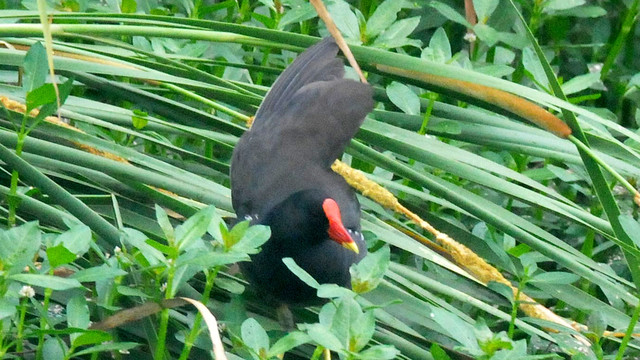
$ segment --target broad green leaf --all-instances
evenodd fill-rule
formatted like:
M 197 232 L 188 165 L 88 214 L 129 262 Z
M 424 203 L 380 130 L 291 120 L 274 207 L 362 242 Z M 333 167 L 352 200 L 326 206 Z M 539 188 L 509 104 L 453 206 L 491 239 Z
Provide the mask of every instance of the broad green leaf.
M 373 253 L 370 253 L 358 263 L 351 266 L 350 271 L 351 275 L 352 289 L 357 293 L 362 294 L 371 291 L 376 288 L 382 279 L 389 266 L 390 260 L 390 248 L 385 246 Z
M 83 224 L 77 224 L 57 237 L 54 242 L 55 245 L 62 245 L 72 253 L 79 256 L 84 255 L 89 249 L 92 238 L 91 229 L 87 226 Z
M 36 253 L 39 249 L 41 244 L 41 231 L 38 226 L 38 222 L 34 221 L 9 229 L 0 229 L 0 262 L 2 269 L 10 274 L 22 272 L 25 266 L 32 264 L 33 258 Z
M 172 244 L 175 240 L 174 229 L 170 222 L 167 214 L 163 208 L 156 204 L 155 206 L 156 218 L 169 244 Z
M 581 278 L 579 276 L 572 273 L 562 272 L 545 272 L 534 276 L 530 281 L 535 284 L 541 282 L 552 284 L 570 284 L 576 282 Z
M 195 241 L 201 238 L 206 233 L 215 211 L 215 206 L 208 206 L 189 218 L 182 224 L 176 227 L 175 232 L 176 243 L 180 250 L 184 250 L 195 243 Z
M 355 43 L 360 43 L 360 28 L 357 17 L 351 9 L 349 4 L 343 0 L 335 0 L 327 6 L 327 8 L 333 20 L 338 28 L 342 33 L 344 37 Z
M 241 333 L 243 342 L 250 348 L 254 350 L 257 354 L 261 354 L 266 353 L 269 349 L 269 338 L 266 332 L 262 326 L 253 318 L 249 318 L 243 322 L 241 328 Z
M 421 41 L 417 40 L 408 39 L 408 37 L 416 28 L 420 22 L 420 17 L 412 17 L 397 21 L 379 35 L 375 40 L 374 45 L 386 48 L 393 48 L 408 45 L 419 47 L 422 45 Z
M 115 278 L 115 277 L 127 275 L 127 272 L 121 269 L 115 268 L 105 264 L 102 265 L 81 270 L 71 275 L 70 277 L 80 282 L 95 282 L 101 280 L 105 280 Z
M 126 296 L 130 296 L 144 298 L 149 298 L 150 296 L 144 293 L 141 289 L 135 287 L 120 285 L 116 287 L 117 292 L 122 295 Z
M 317 13 L 311 4 L 312 3 L 304 2 L 293 5 L 290 10 L 286 10 L 279 23 L 278 24 L 278 29 L 283 30 L 287 25 L 301 22 L 317 17 Z
M 17 301 L 15 298 L 11 299 L 7 297 L 3 298 L 0 298 L 0 320 L 7 318 L 13 317 L 17 312 Z
M 459 24 L 464 26 L 467 28 L 471 28 L 472 26 L 465 18 L 465 17 L 459 14 L 456 10 L 452 8 L 448 5 L 439 1 L 433 1 L 428 4 L 438 11 L 442 15 L 448 19 Z
M 376 8 L 374 12 L 367 21 L 365 35 L 369 40 L 377 36 L 383 31 L 393 24 L 396 21 L 398 12 L 403 8 L 410 7 L 411 4 L 402 0 L 385 0 Z
M 26 98 L 27 110 L 30 111 L 43 105 L 57 102 L 56 101 L 56 95 L 54 87 L 52 83 L 47 83 L 28 92 Z
M 359 354 L 359 358 L 365 360 L 380 360 L 395 359 L 400 353 L 394 346 L 388 345 L 375 345 L 363 351 Z
M 601 75 L 598 71 L 597 73 L 590 73 L 577 76 L 571 79 L 562 85 L 563 92 L 567 95 L 573 94 L 579 92 L 588 88 L 601 81 L 600 80 Z
M 16 274 L 9 276 L 10 279 L 22 282 L 23 283 L 31 285 L 45 288 L 49 288 L 53 290 L 66 290 L 74 288 L 83 287 L 76 279 L 68 278 L 64 278 L 56 276 L 41 274 Z
M 316 323 L 317 324 L 311 324 L 306 326 L 307 333 L 313 341 L 329 350 L 339 352 L 344 350 L 344 346 L 340 340 L 324 326 Z
M 271 232 L 269 227 L 262 225 L 253 225 L 246 229 L 246 230 L 238 242 L 232 247 L 233 251 L 240 252 L 244 252 L 249 254 L 253 254 L 258 252 L 258 248 L 264 244 L 265 242 L 269 240 L 271 236 Z
M 473 5 L 480 23 L 486 23 L 488 19 L 493 13 L 497 7 L 500 1 L 498 0 L 473 0 Z
M 44 358 L 48 360 L 65 360 L 65 354 L 68 350 L 65 342 L 61 341 L 55 337 L 50 337 L 44 341 L 42 352 Z
M 534 80 L 546 87 L 550 86 L 547 79 L 543 68 L 535 53 L 530 47 L 526 47 L 523 51 L 522 57 L 522 63 L 526 70 L 530 73 Z
M 577 7 L 582 5 L 586 3 L 586 0 L 549 0 L 544 3 L 544 11 L 546 12 L 560 10 L 565 10 Z
M 373 311 L 371 310 L 360 314 L 350 325 L 350 330 L 349 347 L 351 351 L 361 351 L 372 339 L 376 329 L 376 319 Z
M 72 297 L 67 303 L 67 323 L 69 327 L 71 327 L 83 329 L 87 329 L 90 324 L 89 311 L 88 305 L 86 300 L 83 294 L 79 294 Z
M 628 214 L 621 214 L 618 218 L 623 228 L 626 233 L 636 245 L 636 246 L 640 247 L 640 224 L 635 218 Z
M 139 346 L 139 343 L 127 342 L 120 342 L 118 343 L 107 343 L 94 346 L 74 353 L 74 356 L 81 356 L 89 354 L 101 352 L 120 351 L 125 351 Z
M 299 331 L 294 331 L 290 332 L 276 341 L 270 348 L 267 354 L 269 358 L 285 353 L 292 349 L 308 342 L 312 340 L 307 334 Z
M 436 57 L 439 61 L 443 63 L 451 59 L 452 55 L 450 43 L 446 33 L 442 27 L 440 27 L 435 31 L 430 40 L 429 44 L 429 48 L 435 52 Z
M 398 82 L 393 82 L 387 86 L 386 91 L 387 95 L 393 104 L 395 105 L 407 114 L 414 115 L 420 114 L 420 101 L 418 95 L 416 94 L 407 86 Z
M 46 53 L 44 46 L 40 42 L 36 42 L 31 46 L 24 59 L 24 72 L 23 89 L 25 93 L 29 93 L 35 89 L 40 88 L 45 82 L 49 70 L 48 69 Z
M 68 264 L 72 262 L 76 259 L 76 255 L 63 246 L 63 244 L 59 244 L 59 245 L 47 248 L 46 250 L 47 258 L 52 268 L 55 268 L 61 265 Z
M 78 335 L 73 341 L 72 345 L 77 348 L 77 347 L 94 344 L 103 343 L 107 342 L 112 340 L 112 336 L 107 332 L 92 330 L 89 330 Z

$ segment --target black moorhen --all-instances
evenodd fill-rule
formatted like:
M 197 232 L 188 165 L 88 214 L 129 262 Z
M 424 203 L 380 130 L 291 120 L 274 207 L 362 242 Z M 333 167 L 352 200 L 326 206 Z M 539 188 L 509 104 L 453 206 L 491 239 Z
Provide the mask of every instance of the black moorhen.
M 270 240 L 264 244 L 260 253 L 251 257 L 251 262 L 242 263 L 242 271 L 263 298 L 273 305 L 307 305 L 319 302 L 315 291 L 300 280 L 284 265 L 281 258 L 290 257 L 319 282 L 350 286 L 349 266 L 364 257 L 367 251 L 360 229 L 360 206 L 354 193 L 343 178 L 333 172 L 330 167 L 346 146 L 373 107 L 372 91 L 369 85 L 345 79 L 343 62 L 336 57 L 338 48 L 332 38 L 326 38 L 303 53 L 281 74 L 261 104 L 252 127 L 240 139 L 233 153 L 231 171 L 232 203 L 239 219 L 250 219 L 253 224 L 269 225 L 272 233 Z

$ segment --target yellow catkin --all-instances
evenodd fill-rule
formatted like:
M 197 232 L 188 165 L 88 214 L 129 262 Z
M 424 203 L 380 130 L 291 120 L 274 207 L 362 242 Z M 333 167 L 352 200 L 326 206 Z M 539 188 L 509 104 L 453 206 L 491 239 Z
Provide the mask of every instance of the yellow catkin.
M 571 323 L 540 304 L 522 292 L 518 293 L 518 289 L 511 284 L 497 269 L 489 264 L 470 249 L 454 240 L 446 234 L 439 231 L 423 219 L 400 204 L 397 198 L 390 192 L 368 178 L 361 172 L 352 168 L 337 159 L 332 166 L 333 171 L 344 177 L 348 184 L 364 195 L 375 201 L 381 205 L 405 216 L 421 227 L 434 235 L 437 243 L 449 253 L 456 263 L 467 269 L 473 276 L 486 285 L 491 281 L 502 283 L 510 287 L 520 303 L 519 308 L 529 316 L 550 321 L 579 330 L 585 329 L 584 325 Z M 425 243 L 427 239 L 416 238 Z

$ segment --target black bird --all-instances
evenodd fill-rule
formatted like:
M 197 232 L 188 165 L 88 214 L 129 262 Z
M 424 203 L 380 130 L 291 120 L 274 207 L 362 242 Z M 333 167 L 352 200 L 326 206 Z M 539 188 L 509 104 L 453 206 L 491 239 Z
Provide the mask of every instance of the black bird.
M 360 226 L 360 207 L 354 192 L 342 177 L 333 172 L 330 166 L 343 152 L 350 139 L 354 136 L 365 117 L 373 108 L 372 90 L 369 85 L 344 78 L 344 63 L 337 57 L 338 47 L 332 38 L 326 38 L 301 54 L 279 77 L 260 106 L 252 127 L 240 139 L 233 153 L 231 172 L 232 204 L 239 219 L 250 219 L 253 224 L 270 225 L 272 234 L 260 253 L 251 257 L 251 262 L 242 263 L 242 271 L 260 295 L 272 304 L 303 305 L 318 303 L 315 291 L 300 280 L 284 265 L 281 258 L 290 257 L 319 282 L 350 286 L 349 266 L 360 260 L 367 252 Z

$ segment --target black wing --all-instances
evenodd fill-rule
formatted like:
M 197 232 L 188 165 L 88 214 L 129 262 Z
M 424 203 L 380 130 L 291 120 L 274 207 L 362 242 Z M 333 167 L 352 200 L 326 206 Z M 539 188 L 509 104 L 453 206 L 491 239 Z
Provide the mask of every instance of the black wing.
M 371 86 L 351 80 L 343 79 L 344 69 L 342 62 L 336 58 L 337 48 L 332 39 L 325 39 L 299 56 L 293 63 L 278 79 L 262 104 L 251 129 L 244 134 L 234 150 L 231 170 L 232 196 L 234 208 L 239 216 L 251 215 L 272 204 L 301 189 L 327 186 L 319 180 L 327 179 L 330 165 L 344 150 L 350 139 L 354 136 L 366 115 L 373 107 Z

